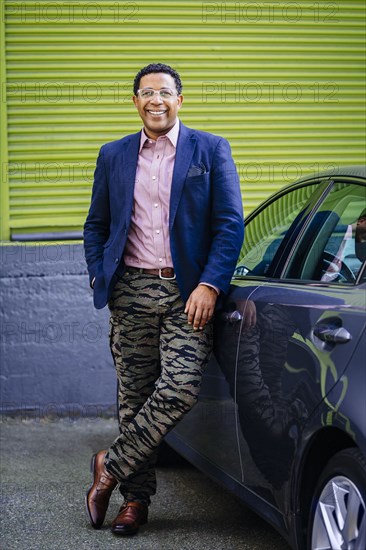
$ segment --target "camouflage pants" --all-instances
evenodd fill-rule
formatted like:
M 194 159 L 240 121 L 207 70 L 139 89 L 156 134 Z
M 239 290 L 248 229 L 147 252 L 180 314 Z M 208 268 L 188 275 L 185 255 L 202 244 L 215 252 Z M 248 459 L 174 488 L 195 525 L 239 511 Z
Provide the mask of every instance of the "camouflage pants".
M 176 281 L 163 280 L 155 276 L 132 272 L 126 274 L 116 285 L 109 303 L 110 313 L 110 342 L 119 384 L 119 417 L 120 433 L 107 452 L 105 466 L 120 482 L 120 490 L 126 500 L 138 500 L 150 503 L 150 498 L 156 491 L 155 465 L 158 447 L 164 437 L 193 406 L 197 401 L 203 371 L 207 363 L 212 347 L 212 323 L 207 324 L 203 331 L 195 331 L 188 323 Z

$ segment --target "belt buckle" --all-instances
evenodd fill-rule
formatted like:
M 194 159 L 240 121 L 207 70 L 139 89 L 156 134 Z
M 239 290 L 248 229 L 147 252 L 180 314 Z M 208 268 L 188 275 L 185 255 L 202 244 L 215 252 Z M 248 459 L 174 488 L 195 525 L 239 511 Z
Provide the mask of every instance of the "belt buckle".
M 176 279 L 176 275 L 175 272 L 173 277 L 164 277 L 162 274 L 162 268 L 159 268 L 159 278 L 163 280 L 172 280 Z M 164 267 L 163 269 L 165 269 Z

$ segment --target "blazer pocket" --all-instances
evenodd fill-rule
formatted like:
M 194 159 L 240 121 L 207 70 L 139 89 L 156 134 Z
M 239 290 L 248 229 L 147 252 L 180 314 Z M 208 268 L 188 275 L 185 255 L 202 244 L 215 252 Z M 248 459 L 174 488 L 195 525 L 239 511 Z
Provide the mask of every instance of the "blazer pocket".
M 205 173 L 209 170 L 207 170 L 205 164 L 202 162 L 201 161 L 198 165 L 194 165 L 194 164 L 190 166 L 187 175 L 187 177 L 191 177 L 200 175 Z
M 186 183 L 189 184 L 193 184 L 206 183 L 210 178 L 210 172 L 205 172 L 205 173 L 197 175 L 187 177 L 186 179 Z

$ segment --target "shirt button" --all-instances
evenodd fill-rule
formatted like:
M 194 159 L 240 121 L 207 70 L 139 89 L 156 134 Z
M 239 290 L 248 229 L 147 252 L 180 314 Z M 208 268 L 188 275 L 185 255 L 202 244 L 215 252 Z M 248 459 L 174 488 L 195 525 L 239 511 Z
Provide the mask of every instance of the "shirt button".
M 156 180 L 156 176 L 152 176 L 152 179 L 155 180 Z
M 119 258 L 115 258 L 115 263 L 119 263 Z
M 154 203 L 154 207 L 157 208 L 159 206 L 158 203 Z
M 160 234 L 160 230 L 156 230 L 156 233 L 159 234 Z
M 162 262 L 162 258 L 159 258 L 159 262 Z

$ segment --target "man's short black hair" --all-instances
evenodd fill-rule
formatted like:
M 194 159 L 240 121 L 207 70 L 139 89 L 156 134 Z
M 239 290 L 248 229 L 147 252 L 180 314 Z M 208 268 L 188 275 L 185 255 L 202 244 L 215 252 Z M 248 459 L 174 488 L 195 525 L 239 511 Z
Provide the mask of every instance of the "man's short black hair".
M 178 95 L 180 95 L 182 91 L 183 86 L 178 72 L 171 67 L 165 64 L 161 63 L 153 63 L 141 69 L 137 74 L 134 80 L 134 84 L 133 89 L 134 95 L 136 95 L 140 85 L 141 78 L 149 74 L 154 73 L 165 73 L 171 75 L 174 79 Z

